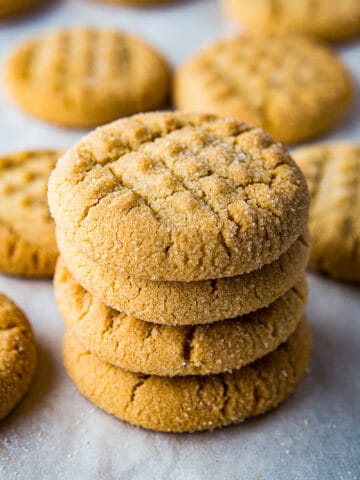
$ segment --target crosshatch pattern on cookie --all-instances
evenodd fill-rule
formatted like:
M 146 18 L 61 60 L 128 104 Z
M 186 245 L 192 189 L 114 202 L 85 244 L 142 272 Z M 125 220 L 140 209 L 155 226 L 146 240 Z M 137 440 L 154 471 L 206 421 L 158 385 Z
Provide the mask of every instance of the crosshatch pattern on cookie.
M 110 268 L 153 280 L 196 280 L 226 276 L 248 272 L 279 257 L 299 236 L 307 220 L 308 208 L 307 188 L 303 177 L 286 150 L 263 132 L 238 121 L 211 116 L 174 113 L 157 113 L 136 116 L 113 123 L 95 131 L 86 137 L 62 158 L 50 181 L 49 198 L 51 209 L 59 228 L 66 230 L 80 252 Z
M 49 212 L 47 201 L 47 184 L 50 173 L 54 167 L 61 152 L 54 150 L 36 150 L 11 154 L 0 157 L 0 260 L 0 269 L 8 273 L 14 273 L 26 275 L 51 275 L 54 269 L 57 253 L 54 225 Z
M 329 274 L 336 278 L 353 281 L 360 281 L 360 146 L 351 144 L 331 143 L 297 149 L 293 153 L 308 181 L 311 198 L 310 219 L 309 224 L 313 239 L 313 244 L 310 262 L 311 267 Z
M 159 54 L 139 39 L 124 33 L 107 30 L 99 30 L 87 28 L 75 28 L 71 29 L 55 31 L 28 41 L 19 47 L 9 59 L 7 74 L 9 88 L 21 105 L 31 112 L 51 121 L 77 126 L 88 126 L 100 124 L 118 117 L 163 106 L 168 92 L 169 76 L 169 68 Z M 48 105 L 37 104 L 41 101 L 48 100 Z
M 280 36 L 255 37 L 243 36 L 219 42 L 202 51 L 178 70 L 175 85 L 175 102 L 180 109 L 206 110 L 216 114 L 237 116 L 246 121 L 250 121 L 269 132 L 281 141 L 296 142 L 308 138 L 328 129 L 348 108 L 352 95 L 352 89 L 350 77 L 335 56 L 323 47 L 310 40 L 294 36 L 284 38 Z

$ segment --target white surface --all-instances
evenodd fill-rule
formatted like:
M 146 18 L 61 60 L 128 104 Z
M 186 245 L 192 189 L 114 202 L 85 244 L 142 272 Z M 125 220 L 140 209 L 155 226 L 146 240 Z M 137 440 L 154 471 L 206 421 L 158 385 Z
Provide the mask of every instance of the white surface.
M 66 376 L 61 361 L 61 340 L 63 326 L 54 301 L 51 282 L 30 281 L 0 276 L 0 289 L 14 299 L 27 313 L 33 323 L 39 349 L 39 368 L 30 393 L 19 406 L 0 426 L 0 480 L 74 479 L 79 480 L 105 479 L 264 480 L 299 480 L 326 479 L 355 480 L 360 478 L 360 384 L 359 380 L 360 348 L 360 288 L 341 284 L 312 275 L 308 314 L 314 333 L 314 351 L 310 373 L 290 400 L 274 412 L 257 419 L 215 432 L 187 435 L 158 434 L 131 427 L 100 411 L 80 396 Z M 48 26 L 78 24 L 103 25 L 117 27 L 138 33 L 162 50 L 176 65 L 208 41 L 235 30 L 222 17 L 215 2 L 210 0 L 196 1 L 144 11 L 98 4 L 79 0 L 59 3 L 33 16 L 10 23 L 0 24 L 0 57 L 1 65 L 9 50 L 21 39 Z M 24 114 L 10 101 L 1 86 L 0 93 L 0 153 L 31 147 L 67 147 L 78 139 L 82 133 L 51 127 Z M 360 110 L 358 98 L 353 111 L 338 129 L 327 138 L 360 139 Z M 360 42 L 338 48 L 340 53 L 360 81 Z

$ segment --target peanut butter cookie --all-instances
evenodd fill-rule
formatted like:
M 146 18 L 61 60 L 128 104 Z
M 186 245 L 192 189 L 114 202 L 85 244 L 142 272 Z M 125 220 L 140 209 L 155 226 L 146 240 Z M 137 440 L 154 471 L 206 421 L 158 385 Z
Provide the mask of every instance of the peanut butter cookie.
M 268 305 L 289 290 L 303 274 L 307 264 L 310 250 L 308 232 L 304 233 L 279 259 L 252 272 L 240 276 L 193 282 L 156 282 L 136 279 L 128 275 L 115 272 L 100 266 L 80 253 L 66 240 L 64 235 L 57 231 L 57 241 L 63 259 L 75 278 L 83 287 L 110 307 L 149 322 L 168 325 L 203 324 L 243 315 Z
M 291 394 L 304 375 L 309 361 L 311 346 L 311 337 L 308 325 L 304 319 L 289 340 L 275 351 L 247 366 L 229 373 L 203 376 L 165 377 L 132 373 L 103 362 L 81 345 L 69 330 L 65 335 L 63 350 L 65 366 L 70 377 L 82 394 L 99 407 L 125 421 L 151 430 L 181 432 L 212 429 L 240 422 L 246 418 L 261 414 L 275 407 Z
M 327 274 L 337 279 L 351 281 L 360 282 L 360 145 L 341 143 L 329 143 L 300 148 L 294 151 L 294 155 L 299 165 L 302 169 L 308 181 L 311 196 L 310 219 L 310 229 L 313 239 L 310 261 L 311 268 Z
M 359 0 L 311 0 L 223 0 L 224 8 L 234 20 L 251 32 L 258 33 L 297 33 L 309 35 L 332 41 L 347 40 L 360 34 L 360 4 Z
M 263 132 L 237 120 L 209 115 L 174 112 L 157 112 L 123 119 L 93 131 L 64 155 L 53 172 L 49 184 L 49 204 L 58 228 L 67 232 L 67 237 L 78 251 L 111 270 L 152 281 L 194 281 L 238 275 L 249 272 L 275 260 L 293 244 L 305 228 L 308 215 L 308 194 L 305 179 L 285 148 Z
M 57 250 L 54 225 L 49 212 L 47 202 L 47 185 L 49 174 L 54 167 L 61 152 L 53 150 L 36 150 L 15 153 L 0 157 L 0 271 L 5 273 L 38 277 L 49 276 L 53 274 L 57 257 Z
M 27 41 L 18 47 L 9 59 L 7 67 L 7 81 L 10 92 L 18 103 L 27 111 L 48 121 L 74 127 L 86 127 L 95 126 L 140 111 L 152 110 L 163 106 L 167 99 L 170 79 L 169 67 L 159 54 L 140 39 L 124 33 L 114 31 L 85 28 L 72 28 L 74 29 L 54 31 Z
M 251 122 L 267 131 L 277 139 L 289 143 L 295 143 L 309 139 L 329 130 L 342 118 L 350 106 L 353 95 L 353 88 L 349 74 L 335 55 L 319 44 L 309 39 L 292 36 L 241 36 L 221 41 L 208 47 L 188 61 L 178 70 L 175 81 L 174 93 L 175 103 L 178 108 L 206 111 L 225 116 L 232 116 Z
M 57 266 L 55 278 L 55 291 L 58 305 L 64 320 L 72 332 L 87 349 L 105 361 L 130 371 L 165 376 L 219 373 L 239 368 L 261 357 L 274 350 L 292 334 L 303 315 L 306 302 L 307 290 L 305 276 L 294 287 L 268 307 L 232 320 L 225 320 L 208 325 L 183 327 L 164 326 L 142 321 L 107 307 L 76 283 L 60 258 Z
M 0 293 L 0 419 L 4 418 L 15 406 L 28 390 L 35 370 L 36 362 L 36 347 L 30 324 L 25 316 L 15 304 L 4 295 Z

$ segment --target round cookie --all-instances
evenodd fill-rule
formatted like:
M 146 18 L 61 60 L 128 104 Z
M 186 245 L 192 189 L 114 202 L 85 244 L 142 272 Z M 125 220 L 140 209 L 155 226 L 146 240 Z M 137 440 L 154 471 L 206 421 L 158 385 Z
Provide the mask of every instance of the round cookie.
M 47 186 L 48 178 L 61 152 L 53 150 L 36 150 L 14 153 L 0 157 L 0 271 L 5 273 L 26 276 L 45 277 L 53 274 L 58 253 L 56 244 L 54 224 L 50 216 L 47 201 Z
M 9 59 L 7 66 L 7 82 L 9 90 L 17 102 L 27 111 L 45 120 L 71 127 L 89 127 L 99 125 L 121 117 L 141 111 L 152 110 L 162 107 L 167 100 L 170 78 L 169 67 L 159 53 L 136 37 L 120 32 L 87 28 L 73 28 L 73 29 L 53 31 L 25 42 L 18 47 Z
M 206 111 L 225 116 L 233 116 L 252 123 L 266 130 L 278 140 L 289 143 L 296 143 L 309 139 L 329 130 L 342 118 L 349 108 L 353 95 L 352 81 L 348 72 L 335 55 L 319 44 L 309 39 L 293 36 L 239 36 L 234 38 L 220 41 L 208 47 L 185 63 L 176 74 L 174 89 L 174 99 L 178 109 Z
M 237 369 L 261 357 L 274 350 L 292 334 L 303 315 L 306 303 L 307 289 L 305 274 L 294 287 L 268 307 L 232 320 L 225 320 L 208 325 L 182 326 L 165 326 L 146 322 L 107 307 L 85 290 L 74 280 L 64 264 L 60 259 L 57 265 L 55 277 L 55 291 L 58 306 L 65 322 L 82 344 L 94 354 L 107 362 L 130 371 L 165 376 L 218 373 Z
M 82 394 L 99 407 L 125 421 L 151 430 L 181 432 L 213 429 L 240 422 L 246 418 L 261 414 L 275 407 L 291 394 L 304 375 L 309 361 L 311 346 L 311 335 L 307 322 L 303 320 L 289 340 L 272 353 L 243 368 L 230 373 L 203 376 L 169 377 L 152 376 L 133 373 L 107 364 L 88 352 L 69 331 L 64 335 L 63 354 L 65 366 L 70 377 Z
M 310 240 L 308 232 L 304 233 L 279 259 L 252 272 L 240 276 L 193 282 L 156 282 L 136 279 L 128 275 L 111 271 L 90 260 L 75 249 L 58 230 L 57 241 L 63 260 L 77 281 L 88 291 L 112 308 L 152 323 L 172 325 L 185 325 L 209 323 L 246 314 L 268 305 L 289 290 L 303 274 L 308 261 Z
M 0 419 L 4 418 L 15 406 L 28 390 L 36 367 L 36 347 L 30 324 L 24 314 L 20 311 L 18 307 L 4 295 L 0 293 Z
M 310 219 L 310 230 L 313 238 L 310 262 L 310 267 L 341 280 L 360 282 L 360 145 L 341 143 L 329 143 L 300 148 L 294 151 L 294 156 L 302 169 L 307 179 L 311 196 Z
M 233 19 L 237 21 L 248 31 L 261 34 L 268 33 L 276 33 L 280 34 L 293 33 L 305 34 L 331 41 L 347 40 L 360 34 L 360 2 L 356 0 L 316 0 L 298 0 L 294 1 L 284 0 L 223 0 L 224 8 Z
M 285 148 L 263 132 L 237 120 L 210 115 L 175 112 L 159 112 L 138 115 L 115 122 L 91 132 L 61 158 L 49 181 L 49 204 L 58 228 L 67 232 L 67 237 L 79 252 L 109 269 L 152 281 L 190 281 L 211 279 L 247 273 L 275 260 L 291 246 L 305 228 L 308 214 L 308 194 L 305 179 Z
M 41 3 L 43 0 L 0 0 L 0 19 L 17 14 L 24 12 L 28 10 L 32 7 Z

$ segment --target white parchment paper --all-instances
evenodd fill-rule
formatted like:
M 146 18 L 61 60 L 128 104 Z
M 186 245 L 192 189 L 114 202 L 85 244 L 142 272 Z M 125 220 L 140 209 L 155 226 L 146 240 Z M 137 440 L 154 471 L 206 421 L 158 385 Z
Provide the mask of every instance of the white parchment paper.
M 159 434 L 132 427 L 97 409 L 80 395 L 65 374 L 61 359 L 61 339 L 64 327 L 56 307 L 51 282 L 23 280 L 0 275 L 0 290 L 6 293 L 24 309 L 33 324 L 39 351 L 39 365 L 35 380 L 28 395 L 9 417 L 0 424 L 0 480 L 84 479 L 169 480 L 323 480 L 327 479 L 360 480 L 360 287 L 341 284 L 319 276 L 310 275 L 310 300 L 307 312 L 314 334 L 314 351 L 309 374 L 289 401 L 272 413 L 236 426 L 213 432 L 194 434 Z M 138 34 L 160 49 L 176 65 L 210 41 L 237 30 L 220 13 L 217 3 L 211 0 L 194 0 L 175 5 L 143 10 L 119 7 L 82 0 L 58 1 L 35 15 L 0 24 L 0 63 L 1 70 L 7 54 L 20 40 L 49 27 L 68 25 L 94 25 L 121 28 Z M 83 133 L 50 126 L 25 114 L 10 101 L 2 83 L 0 89 L 0 154 L 32 147 L 51 147 L 66 148 L 78 140 Z M 358 95 L 352 111 L 336 131 L 321 139 L 351 139 L 360 141 L 360 104 Z M 337 47 L 338 52 L 354 73 L 357 83 L 360 78 L 360 41 Z

